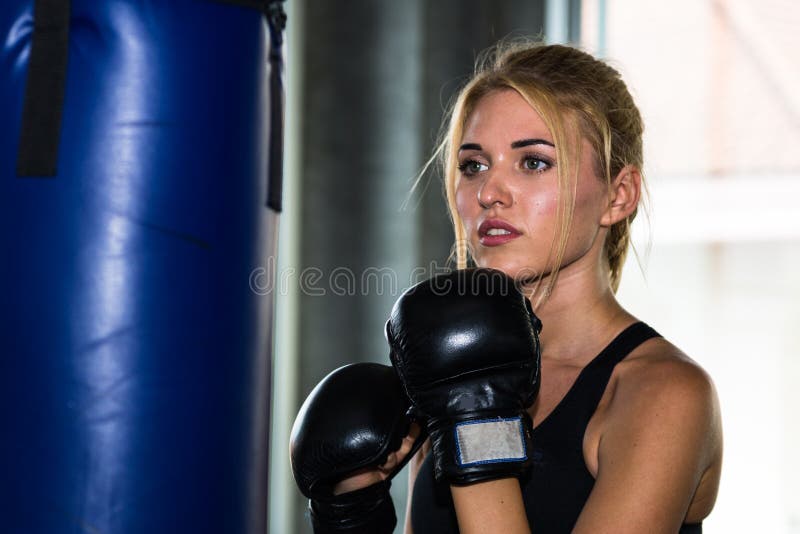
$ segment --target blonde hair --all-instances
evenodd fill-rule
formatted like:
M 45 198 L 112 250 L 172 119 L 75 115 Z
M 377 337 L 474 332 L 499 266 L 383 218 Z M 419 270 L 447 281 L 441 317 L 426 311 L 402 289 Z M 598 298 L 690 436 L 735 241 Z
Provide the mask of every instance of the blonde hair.
M 553 259 L 553 266 L 547 287 L 539 288 L 544 273 L 540 273 L 533 293 L 539 293 L 538 305 L 552 292 L 564 255 L 574 210 L 575 190 L 582 137 L 588 140 L 594 152 L 594 172 L 610 189 L 612 180 L 628 164 L 641 171 L 643 164 L 642 136 L 644 123 L 632 97 L 617 71 L 605 63 L 574 47 L 518 41 L 501 43 L 486 51 L 479 60 L 474 74 L 455 99 L 443 128 L 442 138 L 428 164 L 439 158 L 443 168 L 446 197 L 455 235 L 454 251 L 458 269 L 466 268 L 469 256 L 467 236 L 456 208 L 455 193 L 458 177 L 458 151 L 466 121 L 481 98 L 494 91 L 508 89 L 516 90 L 541 117 L 552 136 L 556 148 L 557 168 L 560 192 L 557 213 L 560 231 L 553 238 L 548 260 Z M 630 225 L 636 214 L 635 210 L 631 215 L 611 227 L 604 246 L 608 265 L 610 286 L 616 293 L 630 241 Z

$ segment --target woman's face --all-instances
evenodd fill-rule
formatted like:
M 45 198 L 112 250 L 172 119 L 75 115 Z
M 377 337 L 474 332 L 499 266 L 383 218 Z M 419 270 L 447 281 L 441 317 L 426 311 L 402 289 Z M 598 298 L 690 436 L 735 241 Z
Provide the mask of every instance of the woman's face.
M 553 259 L 548 264 L 548 256 L 558 225 L 557 211 L 559 192 L 556 155 L 553 139 L 540 116 L 516 91 L 508 89 L 491 93 L 481 99 L 467 120 L 458 155 L 459 171 L 456 188 L 456 204 L 478 266 L 497 268 L 520 281 L 551 272 Z M 571 230 L 561 268 L 562 273 L 579 265 L 592 266 L 602 251 L 601 218 L 607 207 L 606 186 L 594 175 L 592 162 L 593 154 L 590 144 L 584 140 L 581 152 L 580 169 L 575 191 L 575 208 Z

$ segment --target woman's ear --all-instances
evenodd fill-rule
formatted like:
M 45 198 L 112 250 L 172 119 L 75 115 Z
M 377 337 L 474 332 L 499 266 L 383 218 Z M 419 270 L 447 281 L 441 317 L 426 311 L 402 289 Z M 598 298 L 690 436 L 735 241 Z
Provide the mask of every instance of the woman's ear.
M 633 213 L 638 206 L 641 195 L 641 171 L 635 166 L 631 165 L 627 165 L 612 179 L 611 186 L 609 190 L 609 204 L 600 221 L 601 225 L 609 227 L 618 222 L 623 220 Z

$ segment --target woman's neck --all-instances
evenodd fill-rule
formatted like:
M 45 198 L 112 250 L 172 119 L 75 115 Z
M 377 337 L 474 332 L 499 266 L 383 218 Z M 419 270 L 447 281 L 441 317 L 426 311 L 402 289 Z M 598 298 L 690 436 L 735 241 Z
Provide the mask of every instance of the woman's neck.
M 611 290 L 606 269 L 573 264 L 561 270 L 553 291 L 545 301 L 535 310 L 542 322 L 543 328 L 540 336 L 543 358 L 583 365 L 613 339 L 615 335 L 635 318 L 622 308 Z

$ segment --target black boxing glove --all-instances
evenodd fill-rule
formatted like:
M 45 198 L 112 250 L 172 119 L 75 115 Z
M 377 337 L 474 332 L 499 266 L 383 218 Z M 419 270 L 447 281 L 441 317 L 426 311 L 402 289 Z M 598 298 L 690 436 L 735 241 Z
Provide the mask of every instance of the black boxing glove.
M 373 363 L 359 363 L 345 366 L 333 371 L 314 388 L 303 404 L 295 420 L 291 434 L 290 451 L 293 473 L 300 491 L 308 498 L 314 533 L 380 534 L 392 532 L 396 524 L 395 510 L 389 493 L 390 480 L 413 455 L 425 439 L 420 435 L 413 449 L 385 480 L 362 489 L 337 495 L 332 494 L 334 485 L 361 468 L 377 467 L 385 463 L 389 454 L 399 448 L 404 437 L 408 434 L 411 421 L 407 415 L 409 402 L 392 367 Z
M 456 485 L 522 475 L 530 466 L 532 423 L 526 409 L 533 404 L 539 387 L 540 355 L 538 335 L 542 324 L 534 314 L 527 299 L 517 289 L 512 279 L 500 271 L 489 269 L 465 269 L 434 277 L 407 290 L 395 304 L 385 328 L 392 362 L 405 386 L 415 416 L 426 420 L 427 430 L 432 440 L 436 478 Z

